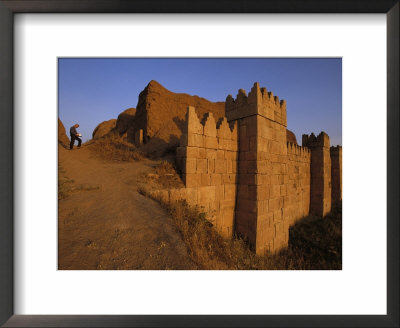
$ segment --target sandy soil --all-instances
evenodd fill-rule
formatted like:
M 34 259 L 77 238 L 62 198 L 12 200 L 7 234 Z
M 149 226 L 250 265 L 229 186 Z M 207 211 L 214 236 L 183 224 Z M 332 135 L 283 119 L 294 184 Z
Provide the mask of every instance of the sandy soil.
M 196 265 L 191 261 L 184 243 L 172 220 L 158 203 L 139 194 L 137 190 L 137 180 L 139 176 L 150 170 L 155 163 L 147 160 L 138 162 L 120 163 L 103 162 L 93 155 L 88 148 L 83 147 L 72 151 L 59 147 L 59 164 L 63 170 L 60 174 L 74 180 L 74 184 L 79 185 L 99 186 L 101 189 L 73 193 L 66 198 L 59 200 L 58 236 L 59 240 L 58 259 L 59 269 L 87 270 L 96 269 L 196 269 Z

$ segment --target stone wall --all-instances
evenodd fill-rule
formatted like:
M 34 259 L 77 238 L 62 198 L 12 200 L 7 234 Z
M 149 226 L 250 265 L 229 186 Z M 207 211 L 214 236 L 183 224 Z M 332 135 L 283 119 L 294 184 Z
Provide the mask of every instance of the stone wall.
M 303 136 L 303 147 L 288 141 L 286 125 L 286 103 L 255 83 L 248 96 L 242 88 L 235 99 L 229 95 L 225 103 L 225 111 L 226 117 L 215 120 L 211 113 L 206 113 L 200 121 L 194 107 L 188 107 L 184 131 L 177 149 L 177 163 L 181 170 L 186 189 L 170 192 L 168 198 L 185 198 L 189 204 L 202 206 L 204 211 L 209 213 L 209 219 L 223 236 L 230 237 L 234 232 L 247 240 L 256 253 L 262 255 L 276 252 L 288 245 L 289 227 L 305 216 L 311 213 L 322 216 L 326 215 L 331 209 L 331 203 L 341 198 L 341 148 L 330 148 L 329 137 L 323 131 L 316 138 L 314 134 Z
M 313 133 L 309 136 L 303 134 L 302 141 L 303 146 L 308 146 L 311 150 L 311 178 L 310 201 L 310 213 L 320 216 L 324 216 L 331 211 L 331 170 L 330 147 L 330 142 L 329 137 L 326 133 L 322 132 L 316 137 Z
M 308 215 L 310 211 L 310 195 L 311 173 L 310 169 L 311 161 L 311 152 L 309 148 L 305 147 L 301 147 L 291 143 L 287 143 L 288 165 L 289 180 L 287 186 L 287 194 L 284 200 L 284 208 L 285 218 L 288 222 L 291 225 L 301 218 Z
M 332 206 L 337 204 L 341 202 L 342 198 L 342 146 L 330 147 L 331 166 L 332 188 Z
M 238 145 L 238 132 L 236 124 L 229 125 L 225 117 L 216 122 L 212 113 L 207 113 L 200 122 L 194 107 L 188 107 L 186 118 L 186 127 L 180 141 L 180 145 L 177 149 L 177 163 L 181 170 L 183 179 L 186 187 L 191 190 L 191 196 L 186 198 L 189 204 L 194 203 L 202 207 L 209 215 L 209 219 L 223 236 L 232 236 L 234 224 L 234 213 L 236 200 Z
M 236 229 L 237 233 L 247 239 L 258 254 L 264 254 L 268 252 L 273 252 L 284 247 L 288 244 L 288 224 L 285 220 L 284 213 L 284 197 L 287 196 L 288 172 L 286 117 L 286 103 L 273 95 L 264 88 L 260 88 L 258 83 L 255 83 L 248 96 L 243 89 L 239 90 L 236 99 L 229 95 L 226 101 L 226 115 L 230 121 L 239 121 L 239 194 L 236 213 Z

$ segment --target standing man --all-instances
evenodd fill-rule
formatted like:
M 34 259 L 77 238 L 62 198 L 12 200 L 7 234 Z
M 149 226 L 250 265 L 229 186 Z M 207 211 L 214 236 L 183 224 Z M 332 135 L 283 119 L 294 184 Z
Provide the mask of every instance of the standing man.
M 76 128 L 80 127 L 79 126 L 79 124 L 74 124 L 70 129 L 70 135 L 71 139 L 70 146 L 70 150 L 72 150 L 74 145 L 75 140 L 78 140 L 78 150 L 81 146 L 82 141 L 80 137 L 81 135 L 77 132 Z

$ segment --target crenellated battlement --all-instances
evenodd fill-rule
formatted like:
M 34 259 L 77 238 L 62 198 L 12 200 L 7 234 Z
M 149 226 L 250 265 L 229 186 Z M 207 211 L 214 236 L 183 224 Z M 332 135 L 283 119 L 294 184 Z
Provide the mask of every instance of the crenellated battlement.
M 313 133 L 310 135 L 303 134 L 302 137 L 302 146 L 311 148 L 314 147 L 330 147 L 330 140 L 328 135 L 323 131 L 317 136 Z
M 180 147 L 202 147 L 212 149 L 237 150 L 238 134 L 237 122 L 228 122 L 226 117 L 220 118 L 217 122 L 211 112 L 206 113 L 201 120 L 199 118 L 194 107 L 188 106 L 186 117 L 186 124 L 180 142 Z
M 310 148 L 302 146 L 300 146 L 291 142 L 287 142 L 287 152 L 288 156 L 290 155 L 294 155 L 300 157 L 302 157 L 306 159 L 310 159 L 311 157 L 311 152 Z
M 236 120 L 242 118 L 258 114 L 287 127 L 286 108 L 286 101 L 282 100 L 280 101 L 278 97 L 274 96 L 272 92 L 268 92 L 266 88 L 260 88 L 259 83 L 255 82 L 252 88 L 248 95 L 247 95 L 245 90 L 239 89 L 238 93 L 235 99 L 230 95 L 227 96 L 225 104 L 225 110 L 228 121 Z
M 255 83 L 249 93 L 240 88 L 235 99 L 230 95 L 226 99 L 224 117 L 215 117 L 209 112 L 199 117 L 194 107 L 188 107 L 180 145 L 176 151 L 176 162 L 182 173 L 187 203 L 202 207 L 208 215 L 208 219 L 224 237 L 231 237 L 236 234 L 246 239 L 258 255 L 276 252 L 289 245 L 289 227 L 301 218 L 310 214 L 325 216 L 331 209 L 331 204 L 341 202 L 342 146 L 330 147 L 330 137 L 324 132 L 302 136 L 302 146 L 287 140 L 286 117 L 286 102 Z M 175 198 L 170 194 L 170 200 Z
M 331 146 L 330 149 L 331 157 L 332 155 L 334 156 L 338 156 L 339 154 L 341 155 L 342 150 L 342 146 L 338 145 L 336 146 Z

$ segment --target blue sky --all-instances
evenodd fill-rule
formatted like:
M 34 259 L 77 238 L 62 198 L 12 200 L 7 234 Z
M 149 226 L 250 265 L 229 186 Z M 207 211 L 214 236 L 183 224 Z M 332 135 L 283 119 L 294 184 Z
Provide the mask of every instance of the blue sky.
M 130 107 L 136 107 L 139 94 L 151 80 L 156 80 L 172 92 L 201 96 L 211 101 L 224 101 L 229 93 L 236 97 L 238 89 L 242 88 L 249 92 L 254 82 L 259 82 L 261 87 L 265 87 L 275 95 L 287 101 L 287 118 L 288 128 L 296 134 L 297 140 L 301 145 L 301 135 L 325 131 L 330 137 L 331 145 L 342 145 L 342 63 L 340 58 L 314 59 L 288 58 L 284 59 L 262 58 L 229 58 L 225 59 L 211 58 L 206 59 L 186 58 L 165 59 L 151 58 L 141 59 L 131 58 L 60 58 L 58 62 L 59 100 L 59 116 L 68 131 L 70 126 L 76 123 L 80 124 L 78 131 L 82 133 L 84 142 L 89 140 L 95 127 L 103 121 L 115 118 L 124 110 Z

